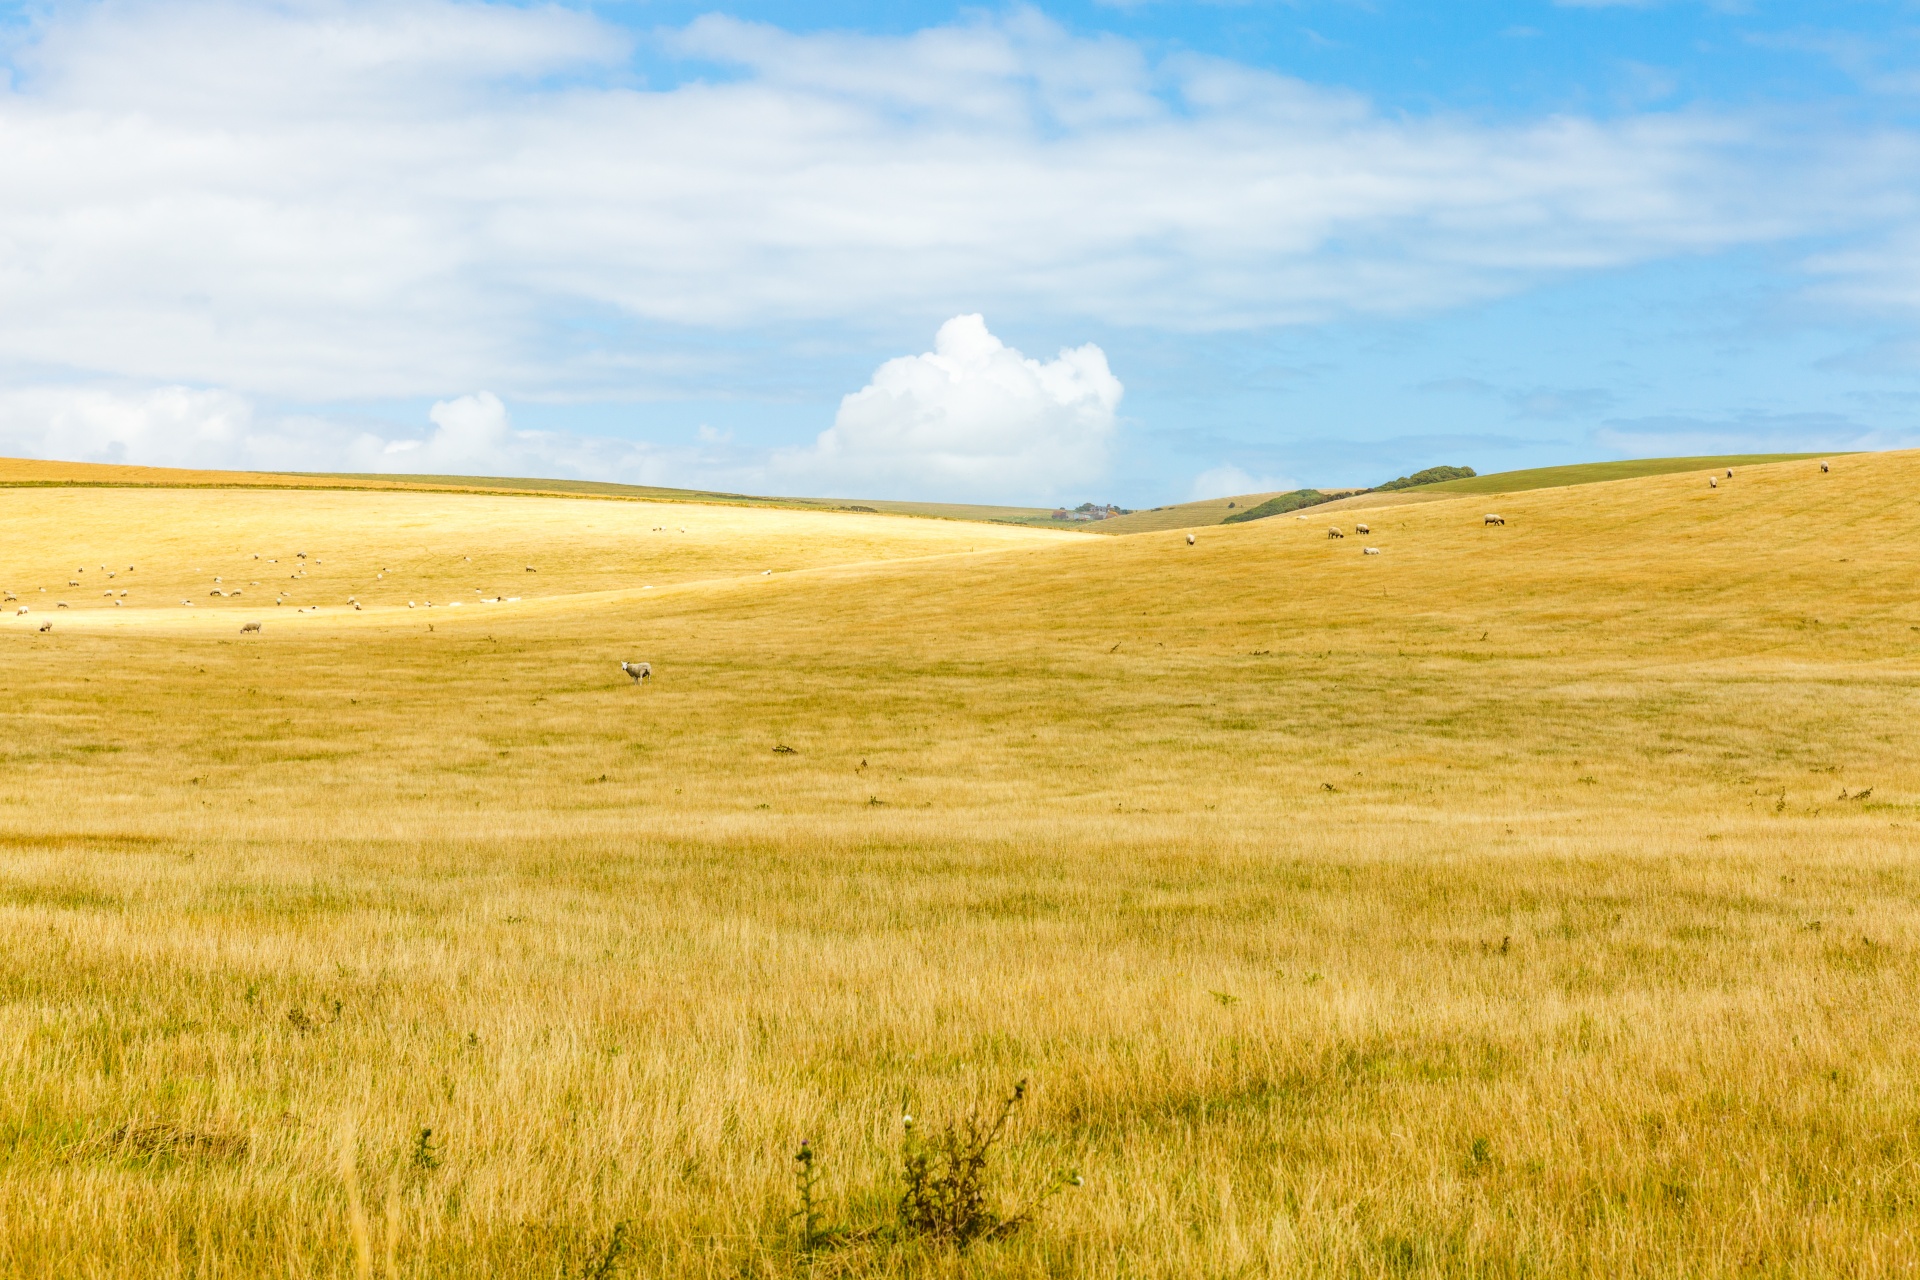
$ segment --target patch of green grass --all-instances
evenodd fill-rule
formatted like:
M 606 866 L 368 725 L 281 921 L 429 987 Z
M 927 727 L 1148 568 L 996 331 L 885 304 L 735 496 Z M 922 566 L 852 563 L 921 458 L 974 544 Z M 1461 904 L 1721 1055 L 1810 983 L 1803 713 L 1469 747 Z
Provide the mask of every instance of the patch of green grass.
M 1843 454 L 1781 453 L 1636 459 L 1519 470 L 1446 481 L 1412 488 L 1409 492 L 1426 493 L 1499 494 L 1670 474 L 1694 470 L 1712 470 L 1781 462 L 1847 456 Z

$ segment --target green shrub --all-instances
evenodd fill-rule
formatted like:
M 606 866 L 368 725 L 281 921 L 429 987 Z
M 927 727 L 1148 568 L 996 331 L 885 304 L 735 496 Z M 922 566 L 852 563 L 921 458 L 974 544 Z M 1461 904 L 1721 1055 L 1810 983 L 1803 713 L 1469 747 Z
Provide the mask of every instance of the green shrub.
M 1472 478 L 1477 474 L 1473 468 L 1464 466 L 1436 466 L 1388 482 L 1378 486 L 1378 490 L 1400 490 L 1457 479 Z
M 1333 500 L 1332 496 L 1313 489 L 1302 489 L 1275 496 L 1258 505 L 1226 517 L 1223 523 L 1237 523 L 1260 519 L 1297 510 Z

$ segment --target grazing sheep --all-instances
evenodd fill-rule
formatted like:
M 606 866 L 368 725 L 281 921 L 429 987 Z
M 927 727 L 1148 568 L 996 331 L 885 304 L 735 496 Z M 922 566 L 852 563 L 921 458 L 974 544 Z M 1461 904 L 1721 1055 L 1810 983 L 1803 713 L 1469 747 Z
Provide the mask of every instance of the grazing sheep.
M 646 662 L 629 663 L 623 660 L 620 664 L 622 671 L 629 675 L 636 684 L 642 680 L 649 678 L 652 674 L 650 664 Z
M 1338 527 L 1329 527 L 1327 535 L 1328 539 L 1343 539 L 1345 535 Z
M 17 595 L 9 591 L 4 593 L 4 601 L 13 601 L 17 600 Z
M 1367 547 L 1363 548 L 1363 555 L 1377 555 L 1381 554 L 1380 550 L 1375 547 Z
M 1357 522 L 1355 528 L 1357 533 L 1365 535 L 1371 532 L 1370 527 L 1366 524 Z
M 54 628 L 51 620 L 43 623 L 39 626 L 38 630 L 43 633 L 49 632 Z
M 241 629 L 241 634 L 252 633 L 259 633 L 262 629 L 262 623 L 256 620 L 244 623 Z
M 26 605 L 21 605 L 16 612 L 16 616 L 25 615 L 30 612 L 30 607 Z
M 1820 469 L 1822 473 L 1828 473 L 1830 469 L 1828 462 L 1822 461 L 1820 465 Z
M 1725 471 L 1726 478 L 1733 478 L 1734 473 L 1732 469 L 1730 468 Z
M 526 572 L 535 572 L 536 570 L 534 566 L 528 565 L 524 567 Z
M 1483 523 L 1487 526 L 1498 525 L 1504 526 L 1506 522 L 1501 515 L 1493 513 L 1487 513 L 1484 517 Z
M 1186 541 L 1187 545 L 1192 546 L 1196 544 L 1196 537 L 1193 533 L 1186 534 Z
M 1717 478 L 1713 477 L 1709 477 L 1709 487 L 1712 489 L 1717 489 Z
M 210 597 L 223 597 L 224 593 L 220 589 L 216 588 L 210 592 Z
M 70 607 L 68 603 L 64 601 L 56 602 L 56 608 L 62 609 L 66 609 Z

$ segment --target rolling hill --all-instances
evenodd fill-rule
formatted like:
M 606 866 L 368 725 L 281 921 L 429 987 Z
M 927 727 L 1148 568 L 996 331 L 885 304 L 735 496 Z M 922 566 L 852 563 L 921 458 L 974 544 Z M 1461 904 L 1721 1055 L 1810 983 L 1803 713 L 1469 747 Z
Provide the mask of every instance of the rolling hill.
M 1907 743 L 1920 676 L 1920 453 L 1748 465 L 1710 491 L 1693 471 L 1502 493 L 1503 527 L 1483 526 L 1480 492 L 1383 508 L 1363 546 L 1291 519 L 1110 538 L 852 513 L 436 492 L 24 488 L 0 499 L 0 584 L 125 562 L 181 590 L 307 550 L 306 590 L 367 593 L 377 607 L 271 608 L 257 636 L 227 600 L 0 616 L 0 1029 L 1 1273 L 351 1274 L 357 1237 L 404 1275 L 576 1274 L 612 1255 L 640 1274 L 711 1276 L 1672 1275 L 1901 1275 L 1920 1263 L 1912 1064 L 1920 1047 L 1920 770 Z M 987 1203 L 1032 1219 L 960 1255 L 903 1230 L 897 1206 L 916 1149 L 1024 1083 L 1023 1100 L 984 1164 Z M 795 1234 L 797 1149 L 819 1169 L 817 1241 Z M 402 595 L 521 598 L 518 603 L 407 610 Z M 644 686 L 620 674 L 622 658 L 654 664 Z

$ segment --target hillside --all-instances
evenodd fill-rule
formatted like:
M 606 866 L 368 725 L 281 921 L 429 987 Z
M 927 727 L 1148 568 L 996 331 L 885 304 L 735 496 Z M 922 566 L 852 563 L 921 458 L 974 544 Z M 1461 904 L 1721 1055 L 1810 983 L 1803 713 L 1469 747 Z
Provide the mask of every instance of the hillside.
M 0 579 L 15 585 L 115 558 L 184 575 L 267 545 L 362 574 L 422 547 L 377 611 L 270 612 L 258 636 L 225 604 L 0 617 L 0 975 L 11 1054 L 0 1055 L 0 1274 L 348 1275 L 357 1230 L 412 1276 L 578 1275 L 621 1248 L 633 1274 L 706 1276 L 1685 1275 L 1904 1275 L 1920 1264 L 1913 1063 L 1920 1051 L 1920 766 L 1906 744 L 1920 677 L 1920 452 L 1745 466 L 1712 491 L 1692 472 L 1502 494 L 1498 528 L 1477 493 L 1383 509 L 1365 543 L 1289 518 L 1119 538 L 818 512 L 446 494 L 15 490 L 0 505 Z M 989 1167 L 994 1205 L 1042 1204 L 1029 1224 L 958 1255 L 896 1232 L 903 1152 L 1010 1091 L 1027 1088 Z M 543 588 L 517 605 L 406 611 L 407 590 L 496 591 L 517 572 Z M 797 1244 L 794 1152 L 817 1157 L 822 1238 Z M 635 687 L 618 660 L 648 659 L 655 676 Z
M 1743 467 L 1791 460 L 1846 456 L 1839 454 L 1760 454 L 1644 459 L 1583 464 L 1498 473 L 1398 490 L 1366 491 L 1322 490 L 1330 494 L 1350 493 L 1315 509 L 1325 511 L 1380 508 L 1462 494 L 1500 494 L 1692 471 Z M 1235 512 L 1253 507 L 1277 495 L 1270 492 L 1175 505 L 1100 523 L 1091 531 L 1112 534 L 1219 525 Z
M 523 494 L 661 503 L 681 503 L 907 515 L 929 518 L 1061 527 L 1050 519 L 1051 509 L 995 505 L 928 503 L 896 500 L 778 497 L 577 480 L 414 474 L 244 472 L 0 458 L 0 488 L 135 488 L 389 491 L 422 491 L 476 494 Z

